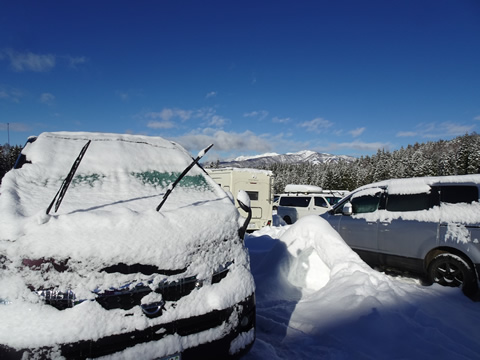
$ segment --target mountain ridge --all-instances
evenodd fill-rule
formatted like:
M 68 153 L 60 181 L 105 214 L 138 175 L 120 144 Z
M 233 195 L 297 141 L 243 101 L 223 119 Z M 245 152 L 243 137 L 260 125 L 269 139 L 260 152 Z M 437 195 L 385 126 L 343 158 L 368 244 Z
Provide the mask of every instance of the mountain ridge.
M 249 167 L 256 168 L 276 164 L 299 164 L 308 163 L 312 164 L 333 163 L 337 163 L 342 160 L 347 161 L 355 161 L 357 158 L 345 155 L 334 155 L 326 153 L 320 153 L 309 150 L 305 150 L 295 153 L 288 153 L 284 154 L 270 153 L 252 156 L 240 156 L 230 161 L 217 162 L 218 167 L 236 167 L 245 168 Z

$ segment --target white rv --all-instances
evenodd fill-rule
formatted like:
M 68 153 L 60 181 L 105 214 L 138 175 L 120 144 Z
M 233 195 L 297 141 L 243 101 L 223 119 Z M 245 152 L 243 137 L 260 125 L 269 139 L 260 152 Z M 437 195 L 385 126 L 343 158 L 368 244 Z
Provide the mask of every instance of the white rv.
M 249 195 L 251 202 L 252 218 L 248 227 L 248 231 L 253 231 L 258 230 L 265 226 L 272 226 L 273 188 L 274 177 L 271 171 L 247 168 L 224 168 L 212 169 L 206 169 L 211 178 L 216 181 L 222 188 L 231 192 L 235 197 L 239 190 L 243 190 Z M 245 217 L 248 215 L 239 208 L 241 215 Z
M 331 209 L 339 200 L 345 196 L 348 192 L 344 190 L 325 190 L 320 187 L 311 185 L 304 185 L 290 184 L 285 187 L 285 193 L 280 195 L 278 202 L 277 212 L 278 216 L 284 220 L 286 224 L 293 224 L 300 218 L 304 216 L 314 214 L 319 215 L 324 213 Z

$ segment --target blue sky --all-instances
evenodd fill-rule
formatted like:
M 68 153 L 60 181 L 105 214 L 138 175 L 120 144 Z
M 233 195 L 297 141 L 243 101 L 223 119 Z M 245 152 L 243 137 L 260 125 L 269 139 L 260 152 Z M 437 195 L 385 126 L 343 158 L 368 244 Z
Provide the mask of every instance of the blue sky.
M 21 145 L 28 136 L 47 131 L 91 131 L 156 135 L 177 141 L 194 154 L 211 143 L 216 144 L 208 155 L 211 160 L 270 152 L 283 153 L 307 150 L 357 156 L 374 154 L 380 147 L 392 151 L 416 142 L 445 140 L 480 130 L 480 2 L 476 0 L 440 0 L 238 1 L 29 1 L 15 0 L 0 3 L 0 142 Z

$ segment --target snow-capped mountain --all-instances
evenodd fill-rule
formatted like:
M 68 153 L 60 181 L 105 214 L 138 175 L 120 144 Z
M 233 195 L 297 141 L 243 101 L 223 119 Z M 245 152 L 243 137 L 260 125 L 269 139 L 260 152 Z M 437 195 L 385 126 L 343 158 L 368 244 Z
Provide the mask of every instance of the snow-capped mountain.
M 290 164 L 295 164 L 308 163 L 315 164 L 337 162 L 341 160 L 350 161 L 357 160 L 353 157 L 344 155 L 333 155 L 325 153 L 320 153 L 307 150 L 294 153 L 279 154 L 275 153 L 269 153 L 253 156 L 242 156 L 238 157 L 233 160 L 219 163 L 219 167 L 251 167 L 256 168 L 277 163 Z

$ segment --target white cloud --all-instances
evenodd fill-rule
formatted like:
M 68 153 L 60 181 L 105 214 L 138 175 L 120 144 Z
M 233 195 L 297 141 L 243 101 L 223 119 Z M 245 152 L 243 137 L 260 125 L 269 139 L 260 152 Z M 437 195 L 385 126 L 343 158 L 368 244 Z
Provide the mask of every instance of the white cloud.
M 401 131 L 396 134 L 397 137 L 413 137 L 418 135 L 418 133 L 413 131 Z
M 264 110 L 259 110 L 261 111 L 254 111 L 246 113 L 245 112 L 243 116 L 246 117 L 257 118 L 258 120 L 262 120 L 266 118 L 268 115 L 269 114 L 268 111 Z
M 80 57 L 64 56 L 68 62 L 68 66 L 76 70 L 78 65 L 86 63 L 89 60 L 84 56 Z
M 227 119 L 222 117 L 222 116 L 217 115 L 213 115 L 208 121 L 208 126 L 223 127 L 228 121 Z
M 389 150 L 392 146 L 390 143 L 372 142 L 371 143 L 358 141 L 353 141 L 351 142 L 346 142 L 334 144 L 332 144 L 329 148 L 338 150 L 339 149 L 351 149 L 370 152 L 374 152 L 378 150 L 378 149 L 382 149 Z
M 242 133 L 230 132 L 209 128 L 200 131 L 195 131 L 185 135 L 175 138 L 174 140 L 181 144 L 186 148 L 190 150 L 196 150 L 204 148 L 208 145 L 213 143 L 216 151 L 224 152 L 239 151 L 245 153 L 251 151 L 259 152 L 261 153 L 271 151 L 271 145 L 261 137 L 248 130 Z
M 11 49 L 5 49 L 0 52 L 0 60 L 5 59 L 9 59 L 11 68 L 15 71 L 20 72 L 30 71 L 37 72 L 45 72 L 49 71 L 55 67 L 57 63 L 57 59 L 63 60 L 67 62 L 67 66 L 74 69 L 77 69 L 78 65 L 86 63 L 89 60 L 85 56 L 75 57 L 69 55 L 57 56 L 53 54 L 38 54 L 27 51 L 22 52 Z
M 18 132 L 23 132 L 30 131 L 33 129 L 28 125 L 27 124 L 12 122 L 14 123 L 0 123 L 0 131 L 6 131 L 7 129 L 11 131 Z
M 475 125 L 468 125 L 460 124 L 449 122 L 443 122 L 439 124 L 433 122 L 431 123 L 421 123 L 416 126 L 414 130 L 408 131 L 401 131 L 396 134 L 397 137 L 409 137 L 418 136 L 422 138 L 438 138 L 450 136 L 458 136 L 463 135 L 470 132 L 474 130 Z
M 117 91 L 116 93 L 120 98 L 121 100 L 125 102 L 129 100 L 130 97 L 128 93 L 127 92 Z
M 476 120 L 480 121 L 480 115 L 475 117 L 474 116 L 474 120 Z
M 54 100 L 55 100 L 55 96 L 53 94 L 49 93 L 42 93 L 40 97 L 40 102 L 48 105 L 52 105 Z
M 193 111 L 187 110 L 175 109 L 165 108 L 161 110 L 163 111 L 157 112 L 150 112 L 146 114 L 145 113 L 145 117 L 153 119 L 161 119 L 165 121 L 169 121 L 173 118 L 179 118 L 183 121 L 189 120 L 192 117 Z
M 333 123 L 329 121 L 322 118 L 316 118 L 312 120 L 304 122 L 298 125 L 299 126 L 303 128 L 306 128 L 308 131 L 313 132 L 320 133 L 329 128 L 333 125 Z
M 10 64 L 13 70 L 17 72 L 29 71 L 40 72 L 45 72 L 50 70 L 55 67 L 56 61 L 55 55 L 49 54 L 35 54 L 31 52 L 18 52 L 14 50 L 10 49 L 5 49 L 3 58 L 7 57 L 10 61 Z
M 19 103 L 21 98 L 23 97 L 23 93 L 19 90 L 14 88 L 8 87 L 0 87 L 0 100 L 5 100 L 10 101 L 15 103 Z
M 354 137 L 357 137 L 361 135 L 366 129 L 365 127 L 360 127 L 362 128 L 358 128 L 350 131 L 349 134 L 350 134 Z
M 216 91 L 212 91 L 208 93 L 207 93 L 206 97 L 207 99 L 209 98 L 216 97 L 217 93 Z
M 288 118 L 282 118 L 274 117 L 272 120 L 273 123 L 287 124 L 288 123 L 291 121 L 291 118 L 287 117 Z
M 151 128 L 171 128 L 176 126 L 175 123 L 193 120 L 201 120 L 203 126 L 221 128 L 230 121 L 229 119 L 217 114 L 215 108 L 209 107 L 193 110 L 186 110 L 174 108 L 165 108 L 158 112 L 150 112 L 141 116 L 148 120 L 153 120 L 147 125 Z
M 153 129 L 169 129 L 174 127 L 175 126 L 173 122 L 166 120 L 162 121 L 152 121 L 148 122 L 147 127 Z

